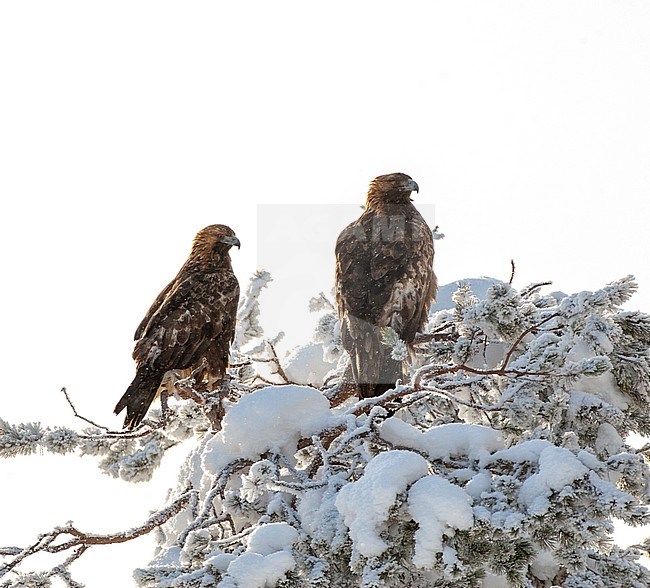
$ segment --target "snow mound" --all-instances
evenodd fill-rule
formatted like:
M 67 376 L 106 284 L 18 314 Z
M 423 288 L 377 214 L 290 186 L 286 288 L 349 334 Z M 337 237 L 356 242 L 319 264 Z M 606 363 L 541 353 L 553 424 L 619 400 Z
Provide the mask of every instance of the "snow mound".
M 263 588 L 274 585 L 285 577 L 286 573 L 295 567 L 296 562 L 291 552 L 294 544 L 298 538 L 298 533 L 296 529 L 287 523 L 270 523 L 256 528 L 249 537 L 246 551 L 238 556 L 224 554 L 212 558 L 212 566 L 218 569 L 226 567 L 223 580 L 218 584 L 218 588 Z
M 545 449 L 554 446 L 549 442 L 542 439 L 533 439 L 514 445 L 507 449 L 494 453 L 489 461 L 492 463 L 501 460 L 513 463 L 538 463 L 541 454 Z
M 256 528 L 249 537 L 247 551 L 254 552 L 263 555 L 267 555 L 279 551 L 290 551 L 293 545 L 298 540 L 298 533 L 295 528 L 286 523 L 270 523 Z
M 526 479 L 519 491 L 519 503 L 526 508 L 529 514 L 536 515 L 543 515 L 550 509 L 549 499 L 553 492 L 559 492 L 587 474 L 589 470 L 570 450 L 556 446 L 547 441 L 538 439 L 525 442 L 494 454 L 491 459 L 495 461 L 499 459 L 516 463 L 538 463 L 539 471 Z
M 530 565 L 531 573 L 539 580 L 549 582 L 557 575 L 560 570 L 560 566 L 556 561 L 552 553 L 546 550 L 540 550 L 533 561 Z
M 336 363 L 324 360 L 324 349 L 322 343 L 310 343 L 305 345 L 297 347 L 290 351 L 283 363 L 283 368 L 286 375 L 289 380 L 297 384 L 315 386 L 322 386 L 326 375 L 336 367 Z
M 545 514 L 550 506 L 549 498 L 553 492 L 562 490 L 565 486 L 569 486 L 578 479 L 584 476 L 589 470 L 567 449 L 554 446 L 550 446 L 543 450 L 539 459 L 539 472 L 528 478 L 521 487 L 519 499 L 521 504 L 527 507 L 529 513 L 540 515 Z
M 227 574 L 222 581 L 218 584 L 218 588 L 262 588 L 274 586 L 284 577 L 288 571 L 294 568 L 296 563 L 294 557 L 288 551 L 279 551 L 265 556 L 251 552 L 244 553 L 232 561 L 227 569 Z
M 204 469 L 212 473 L 218 473 L 229 463 L 236 459 L 256 459 L 267 451 L 292 455 L 300 438 L 308 437 L 323 430 L 333 422 L 328 400 L 317 390 L 305 386 L 285 385 L 261 389 L 242 397 L 226 414 L 222 422 L 222 430 L 208 441 L 203 456 Z
M 452 457 L 467 456 L 472 460 L 482 461 L 488 458 L 490 454 L 505 447 L 503 438 L 499 431 L 484 426 L 471 424 L 457 423 L 443 424 L 423 432 L 411 425 L 395 417 L 387 418 L 382 424 L 380 431 L 381 437 L 393 445 L 406 447 L 427 453 L 432 460 L 447 460 Z
M 425 459 L 417 453 L 403 450 L 396 450 L 379 454 L 369 462 L 362 477 L 355 482 L 348 484 L 341 489 L 336 500 L 336 506 L 343 517 L 345 524 L 349 529 L 355 552 L 367 557 L 380 556 L 389 545 L 380 536 L 381 527 L 385 522 L 398 494 L 404 492 L 408 486 L 428 473 L 428 465 Z
M 326 545 L 341 545 L 347 537 L 347 529 L 344 525 L 340 514 L 336 506 L 336 499 L 339 491 L 346 483 L 344 477 L 339 475 L 333 475 L 328 482 L 328 487 L 306 491 L 300 498 L 297 511 L 303 527 L 313 539 L 314 542 Z
M 454 530 L 467 530 L 471 528 L 474 521 L 471 497 L 459 487 L 440 477 L 433 475 L 422 478 L 415 482 L 409 491 L 408 498 L 409 509 L 414 521 L 418 523 L 419 527 L 415 534 L 415 554 L 412 562 L 419 568 L 433 568 L 437 554 L 443 551 L 443 534 L 450 537 L 454 535 Z

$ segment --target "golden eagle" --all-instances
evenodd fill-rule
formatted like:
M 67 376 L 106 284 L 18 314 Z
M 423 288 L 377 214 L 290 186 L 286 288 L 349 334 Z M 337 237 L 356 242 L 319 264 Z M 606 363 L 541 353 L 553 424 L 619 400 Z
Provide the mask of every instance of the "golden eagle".
M 239 285 L 232 269 L 229 251 L 233 245 L 241 246 L 232 229 L 224 225 L 211 225 L 197 232 L 190 255 L 175 278 L 159 294 L 135 332 L 136 342 L 133 357 L 137 365 L 136 376 L 114 409 L 117 415 L 126 407 L 125 428 L 133 429 L 141 422 L 164 381 L 166 373 L 172 370 L 186 375 L 193 371 L 199 374 L 197 382 L 205 377 L 210 384 L 223 378 L 228 362 L 230 345 L 234 337 L 239 291 Z
M 361 398 L 377 396 L 394 387 L 396 380 L 404 377 L 403 362 L 391 357 L 391 348 L 382 343 L 382 328 L 391 327 L 410 348 L 417 334 L 426 323 L 430 306 L 437 292 L 437 280 L 433 270 L 434 247 L 431 229 L 413 205 L 410 196 L 413 191 L 419 192 L 418 184 L 404 173 L 395 173 L 377 177 L 371 182 L 367 196 L 365 209 L 361 216 L 342 231 L 336 243 L 336 293 L 343 345 L 351 357 L 352 372 Z

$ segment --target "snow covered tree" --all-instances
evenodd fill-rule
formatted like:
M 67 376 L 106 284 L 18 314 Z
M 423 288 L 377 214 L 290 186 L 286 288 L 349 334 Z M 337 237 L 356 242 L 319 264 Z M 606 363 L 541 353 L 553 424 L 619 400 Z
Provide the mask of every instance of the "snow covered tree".
M 131 482 L 147 481 L 169 447 L 192 438 L 194 445 L 164 508 L 139 527 L 120 535 L 120 541 L 154 530 L 159 548 L 153 560 L 133 573 L 140 587 L 296 588 L 313 587 L 498 587 L 643 588 L 650 585 L 650 571 L 639 562 L 650 543 L 623 550 L 612 543 L 614 519 L 637 526 L 650 524 L 649 446 L 636 450 L 627 443 L 631 433 L 650 436 L 650 315 L 620 309 L 637 288 L 630 276 L 598 290 L 570 295 L 544 295 L 539 284 L 518 291 L 503 282 L 479 280 L 441 289 L 440 299 L 453 290 L 453 304 L 434 307 L 426 333 L 421 334 L 410 379 L 382 396 L 360 401 L 351 393 L 335 309 L 324 294 L 312 300 L 310 308 L 319 315 L 313 341 L 279 359 L 274 340 L 265 340 L 258 318 L 257 298 L 270 277 L 262 272 L 255 277 L 242 304 L 225 416 L 220 431 L 212 431 L 200 398 L 166 403 L 134 432 L 112 432 L 95 425 L 83 431 L 0 422 L 0 455 L 11 457 L 41 449 L 101 456 L 102 471 Z M 55 576 L 75 587 L 69 567 L 90 546 L 110 542 L 117 537 L 85 534 L 70 524 L 44 534 L 32 546 L 0 548 L 0 587 L 49 586 Z M 68 553 L 68 559 L 56 568 L 40 572 L 28 571 L 30 556 L 40 551 Z M 384 336 L 395 357 L 404 357 L 403 343 L 389 331 Z

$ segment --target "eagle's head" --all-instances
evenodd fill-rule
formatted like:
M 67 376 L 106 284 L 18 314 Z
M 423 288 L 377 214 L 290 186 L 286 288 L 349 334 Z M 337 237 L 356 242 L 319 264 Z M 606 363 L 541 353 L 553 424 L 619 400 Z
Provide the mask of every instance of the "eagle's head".
M 240 248 L 240 242 L 231 228 L 225 225 L 216 224 L 207 226 L 198 232 L 195 238 L 193 248 L 193 253 L 205 258 L 216 256 L 225 256 L 233 245 Z
M 368 205 L 387 203 L 404 203 L 410 201 L 410 196 L 413 191 L 419 192 L 419 186 L 411 177 L 403 173 L 392 173 L 376 177 L 371 183 L 369 188 L 367 201 Z

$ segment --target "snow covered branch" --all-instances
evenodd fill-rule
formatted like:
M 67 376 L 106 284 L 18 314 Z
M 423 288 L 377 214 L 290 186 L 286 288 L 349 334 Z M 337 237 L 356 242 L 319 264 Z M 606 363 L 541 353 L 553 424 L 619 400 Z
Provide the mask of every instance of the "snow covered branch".
M 16 577 L 8 582 L 2 583 L 2 587 L 29 586 L 35 577 L 40 577 L 41 586 L 49 586 L 49 580 L 53 577 L 58 576 L 70 586 L 82 586 L 72 580 L 68 567 L 89 548 L 93 546 L 121 543 L 129 541 L 149 533 L 162 525 L 188 505 L 196 496 L 196 491 L 190 491 L 183 494 L 162 510 L 149 517 L 146 522 L 139 526 L 122 532 L 102 535 L 80 531 L 71 523 L 58 527 L 51 531 L 40 535 L 35 543 L 25 548 L 13 547 L 0 548 L 0 556 L 10 556 L 10 560 L 0 566 L 0 578 L 13 571 L 29 557 L 42 552 L 53 554 L 74 550 L 73 554 L 61 564 L 52 568 L 52 570 L 38 574 L 23 574 L 16 572 Z
M 78 432 L 66 427 L 44 427 L 39 423 L 22 423 L 13 425 L 0 418 L 0 457 L 8 458 L 31 454 L 41 451 L 57 454 L 78 453 L 83 456 L 101 457 L 99 467 L 106 474 L 132 482 L 148 481 L 161 462 L 165 452 L 182 441 L 206 430 L 209 426 L 204 407 L 194 402 L 186 402 L 167 408 L 165 414 L 159 409 L 153 409 L 140 427 L 133 431 L 111 431 L 106 426 L 96 425 Z M 65 390 L 66 397 L 77 416 L 87 422 L 92 422 L 78 414 Z
M 239 350 L 251 341 L 263 336 L 263 330 L 259 321 L 260 314 L 259 299 L 262 290 L 267 287 L 272 278 L 269 272 L 262 270 L 258 270 L 251 278 L 244 294 L 241 299 L 237 315 L 237 324 L 233 346 L 234 350 Z

